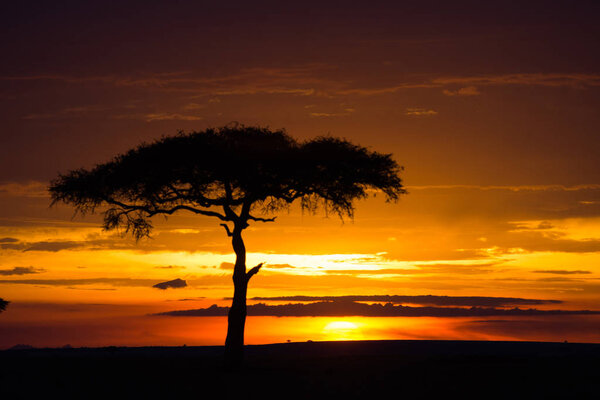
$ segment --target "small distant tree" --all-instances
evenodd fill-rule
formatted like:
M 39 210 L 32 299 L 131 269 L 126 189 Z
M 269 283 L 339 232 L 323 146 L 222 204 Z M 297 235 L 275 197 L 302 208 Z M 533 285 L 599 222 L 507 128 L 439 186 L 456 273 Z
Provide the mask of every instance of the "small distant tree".
M 271 222 L 275 220 L 273 213 L 287 207 L 297 199 L 303 209 L 313 212 L 320 208 L 343 217 L 353 217 L 355 199 L 367 198 L 370 191 L 383 193 L 388 201 L 395 201 L 405 192 L 399 174 L 402 169 L 389 154 L 382 154 L 334 137 L 320 137 L 304 142 L 298 142 L 282 130 L 237 125 L 164 137 L 150 144 L 142 144 L 107 163 L 98 165 L 90 170 L 79 169 L 60 176 L 52 182 L 49 189 L 53 203 L 62 202 L 72 205 L 80 213 L 94 213 L 101 207 L 106 231 L 121 227 L 138 239 L 148 236 L 153 228 L 151 218 L 157 215 L 170 215 L 176 212 L 185 211 L 218 219 L 231 239 L 236 258 L 233 273 L 234 294 L 228 317 L 228 328 L 225 346 L 226 362 L 232 366 L 242 362 L 248 281 L 260 270 L 262 264 L 246 270 L 246 251 L 241 233 L 253 222 Z
M 10 302 L 5 300 L 1 298 L 0 299 L 0 313 L 4 311 Z

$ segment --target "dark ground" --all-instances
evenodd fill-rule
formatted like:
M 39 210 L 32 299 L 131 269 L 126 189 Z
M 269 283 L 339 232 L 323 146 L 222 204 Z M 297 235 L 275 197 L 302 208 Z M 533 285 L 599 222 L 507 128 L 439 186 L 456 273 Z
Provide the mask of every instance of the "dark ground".
M 443 341 L 367 341 L 363 342 L 314 342 L 248 346 L 246 350 L 246 365 L 242 371 L 226 372 L 222 365 L 222 347 L 193 347 L 97 348 L 14 350 L 0 351 L 0 399 L 67 398 L 124 398 L 133 399 L 156 398 L 172 399 L 237 398 L 329 398 L 334 399 L 355 398 L 368 399 L 376 397 L 410 399 L 436 398 L 519 399 L 569 399 L 600 399 L 600 344 Z

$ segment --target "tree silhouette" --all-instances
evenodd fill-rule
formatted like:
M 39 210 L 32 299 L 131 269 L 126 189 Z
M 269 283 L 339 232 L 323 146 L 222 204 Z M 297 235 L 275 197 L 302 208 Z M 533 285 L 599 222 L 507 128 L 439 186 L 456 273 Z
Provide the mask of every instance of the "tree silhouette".
M 0 313 L 4 311 L 6 311 L 5 310 L 7 306 L 10 302 L 5 300 L 1 298 L 0 299 Z
M 151 218 L 159 214 L 168 215 L 181 211 L 218 218 L 231 240 L 236 259 L 233 273 L 234 295 L 228 318 L 228 328 L 225 346 L 226 362 L 232 365 L 240 364 L 243 356 L 244 330 L 246 315 L 246 298 L 248 282 L 260 270 L 262 263 L 246 271 L 246 251 L 241 233 L 252 222 L 270 222 L 275 220 L 272 214 L 298 200 L 302 208 L 314 212 L 320 207 L 339 216 L 353 217 L 354 200 L 368 197 L 369 191 L 382 191 L 388 201 L 394 201 L 405 192 L 399 174 L 402 169 L 388 154 L 377 153 L 338 138 L 320 137 L 300 143 L 281 130 L 273 131 L 267 128 L 236 125 L 166 137 L 149 144 L 142 144 L 107 163 L 99 165 L 90 170 L 80 169 L 59 176 L 49 187 L 53 203 L 62 202 L 75 206 L 76 211 L 84 214 L 96 212 L 101 205 L 105 229 L 123 228 L 137 239 L 148 236 L 153 228 Z

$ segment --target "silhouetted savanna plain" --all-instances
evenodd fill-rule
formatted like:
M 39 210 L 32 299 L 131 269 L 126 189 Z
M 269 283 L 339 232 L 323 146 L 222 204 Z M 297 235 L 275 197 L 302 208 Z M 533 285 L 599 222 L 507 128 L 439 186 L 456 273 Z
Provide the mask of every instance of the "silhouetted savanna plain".
M 29 349 L 0 351 L 0 395 L 7 399 L 58 398 L 166 398 L 170 399 L 201 398 L 355 399 L 384 398 L 429 399 L 434 398 L 511 399 L 595 399 L 600 391 L 600 345 L 564 343 L 431 341 L 368 341 L 364 342 L 313 342 L 247 346 L 245 369 L 233 372 L 223 368 L 223 347 L 176 347 L 73 349 Z

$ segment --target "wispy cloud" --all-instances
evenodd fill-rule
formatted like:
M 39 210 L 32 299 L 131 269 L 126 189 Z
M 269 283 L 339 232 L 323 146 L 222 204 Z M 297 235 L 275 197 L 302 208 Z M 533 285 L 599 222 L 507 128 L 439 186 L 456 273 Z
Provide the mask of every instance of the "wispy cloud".
M 580 274 L 591 274 L 591 271 L 581 270 L 535 270 L 534 273 L 551 274 L 563 275 Z
M 185 105 L 184 104 L 183 109 L 184 111 L 188 111 L 201 109 L 206 108 L 206 106 L 205 104 L 193 103 L 189 103 Z
M 196 121 L 204 119 L 199 116 L 191 115 L 187 115 L 176 113 L 152 113 L 144 115 L 144 119 L 148 122 L 158 121 L 171 120 L 175 120 Z
M 162 283 L 161 279 L 141 278 L 121 278 L 99 277 L 97 278 L 75 278 L 53 279 L 0 279 L 0 284 L 14 284 L 33 285 L 56 286 L 74 287 L 81 286 L 98 285 L 118 287 L 143 287 L 150 288 L 155 285 Z M 227 286 L 230 282 L 230 277 L 220 276 L 208 276 L 196 278 L 188 282 L 193 286 L 220 285 Z
M 410 89 L 427 88 L 434 88 L 441 87 L 441 85 L 428 82 L 423 82 L 421 83 L 404 83 L 386 87 L 366 88 L 368 87 L 358 88 L 347 88 L 336 91 L 336 94 L 341 95 L 361 95 L 366 96 L 381 95 L 395 93 L 399 91 Z
M 459 296 L 413 295 L 415 296 L 397 295 L 347 295 L 345 296 L 294 296 L 272 297 L 254 297 L 250 300 L 265 301 L 308 302 L 309 301 L 333 301 L 380 302 L 400 304 L 436 305 L 441 306 L 490 307 L 503 307 L 519 305 L 530 305 L 559 304 L 563 302 L 559 300 L 525 299 L 525 298 L 501 297 Z
M 329 97 L 338 95 L 345 96 L 350 95 L 369 96 L 390 94 L 405 90 L 424 88 L 440 88 L 446 96 L 472 96 L 480 94 L 478 86 L 496 86 L 519 85 L 553 87 L 587 88 L 600 86 L 600 74 L 564 73 L 522 73 L 488 74 L 461 76 L 442 76 L 427 78 L 417 78 L 378 87 L 361 84 L 360 79 L 353 80 L 351 84 L 329 76 L 336 67 L 322 64 L 308 64 L 281 68 L 273 68 L 259 67 L 242 69 L 235 73 L 213 76 L 199 76 L 189 71 L 182 71 L 170 73 L 152 73 L 140 76 L 120 76 L 116 75 L 94 76 L 44 75 L 20 76 L 3 76 L 0 80 L 23 81 L 59 81 L 69 84 L 92 84 L 111 85 L 119 87 L 136 87 L 168 92 L 178 92 L 211 96 L 267 94 L 277 94 L 301 96 L 322 96 Z M 27 119 L 45 118 L 48 114 L 30 114 Z M 69 112 L 78 112 L 76 107 Z M 214 98 L 208 101 L 219 101 Z
M 61 110 L 57 111 L 53 113 L 35 113 L 29 114 L 23 117 L 23 119 L 28 120 L 52 119 L 59 118 L 88 117 L 92 113 L 99 113 L 104 112 L 110 109 L 110 107 L 99 105 L 87 105 L 81 106 L 67 107 Z
M 510 74 L 487 75 L 455 77 L 450 76 L 436 78 L 431 80 L 431 84 L 446 85 L 455 84 L 478 85 L 527 85 L 557 87 L 570 87 L 581 88 L 593 86 L 600 86 L 600 74 L 561 73 L 514 73 Z
M 0 196 L 28 197 L 40 198 L 45 197 L 49 197 L 47 189 L 47 183 L 40 182 L 36 181 L 31 181 L 27 182 L 8 182 L 0 184 Z
M 406 108 L 405 113 L 405 115 L 414 116 L 421 116 L 419 117 L 426 116 L 433 116 L 438 114 L 438 112 L 434 110 L 430 109 L 422 108 Z
M 170 265 L 166 266 L 157 266 L 153 267 L 156 269 L 186 269 L 186 267 L 184 266 L 173 265 Z
M 37 274 L 40 273 L 45 272 L 45 270 L 41 268 L 35 268 L 31 266 L 27 267 L 15 267 L 11 269 L 0 269 L 0 275 L 4 276 L 17 275 Z
M 481 190 L 495 190 L 518 191 L 572 191 L 595 190 L 600 190 L 600 184 L 584 184 L 580 185 L 574 185 L 570 186 L 564 185 L 421 185 L 409 186 L 407 190 L 454 190 L 458 189 Z
M 22 242 L 0 243 L 0 249 L 11 250 L 16 250 L 26 252 L 32 251 L 51 252 L 60 252 L 58 251 L 84 247 L 87 242 L 79 241 L 59 241 L 50 241 L 28 242 Z
M 109 239 L 96 239 L 92 238 L 87 240 L 48 240 L 31 242 L 25 241 L 18 241 L 4 242 L 0 243 L 0 249 L 27 252 L 57 252 L 65 250 L 81 250 L 85 249 L 92 250 L 115 249 L 130 249 L 128 242 Z
M 156 279 L 144 279 L 122 278 L 83 278 L 81 279 L 4 279 L 0 280 L 0 284 L 22 284 L 37 285 L 60 286 L 69 286 L 90 285 L 99 284 L 103 285 L 120 286 L 149 287 L 160 282 Z
M 39 241 L 41 242 L 29 243 L 24 243 L 25 247 L 23 251 L 29 251 L 59 252 L 58 251 L 77 248 L 84 246 L 84 242 L 70 241 Z
M 282 68 L 269 68 L 259 67 L 242 69 L 236 73 L 217 76 L 199 76 L 187 71 L 182 71 L 170 73 L 154 73 L 138 76 L 120 76 L 116 75 L 92 76 L 48 75 L 18 76 L 2 76 L 0 80 L 21 81 L 59 81 L 71 84 L 108 84 L 120 87 L 138 87 L 163 91 L 195 93 L 200 92 L 215 95 L 275 94 L 312 95 L 316 93 L 316 87 L 331 86 L 334 82 L 319 77 L 319 72 L 332 68 L 322 64 L 309 64 Z M 214 97 L 211 102 L 219 102 Z
M 341 117 L 351 115 L 351 112 L 333 113 L 315 112 L 308 114 L 312 117 L 322 118 L 337 117 Z
M 443 94 L 447 96 L 474 96 L 479 95 L 481 94 L 477 88 L 478 87 L 472 86 L 466 86 L 468 87 L 464 87 L 454 90 L 447 89 L 443 90 Z

